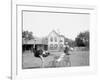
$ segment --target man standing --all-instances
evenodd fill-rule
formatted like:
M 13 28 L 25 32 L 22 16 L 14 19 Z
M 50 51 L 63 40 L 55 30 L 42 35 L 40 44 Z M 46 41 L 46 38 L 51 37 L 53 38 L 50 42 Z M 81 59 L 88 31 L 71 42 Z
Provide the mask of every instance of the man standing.
M 67 55 L 71 55 L 69 53 L 69 49 L 70 49 L 69 45 L 66 45 L 65 50 L 64 48 L 64 53 Z

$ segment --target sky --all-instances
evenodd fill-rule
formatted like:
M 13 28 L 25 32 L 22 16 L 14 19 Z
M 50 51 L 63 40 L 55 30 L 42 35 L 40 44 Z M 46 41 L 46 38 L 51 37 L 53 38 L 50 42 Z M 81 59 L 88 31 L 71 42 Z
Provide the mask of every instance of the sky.
M 52 30 L 54 30 L 60 34 L 65 36 L 66 37 L 74 40 L 77 35 L 81 32 L 83 32 L 89 30 L 90 22 L 89 23 L 90 19 L 90 15 L 86 14 L 77 14 L 61 13 L 55 13 L 39 12 L 23 12 L 23 31 L 27 31 L 25 30 L 31 31 L 34 33 L 32 34 L 38 37 L 44 37 L 48 35 Z

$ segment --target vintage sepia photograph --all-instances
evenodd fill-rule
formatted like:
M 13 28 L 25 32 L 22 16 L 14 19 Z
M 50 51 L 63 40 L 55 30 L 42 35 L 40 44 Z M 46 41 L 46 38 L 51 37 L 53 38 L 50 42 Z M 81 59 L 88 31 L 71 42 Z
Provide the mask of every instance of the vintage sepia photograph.
M 90 23 L 90 14 L 88 13 L 67 12 L 48 11 L 24 10 L 23 10 L 22 13 L 22 69 L 29 69 L 44 68 L 48 68 L 71 67 L 80 67 L 89 66 L 90 63 L 89 58 L 91 54 L 90 53 L 90 33 L 89 35 L 90 29 L 89 31 Z

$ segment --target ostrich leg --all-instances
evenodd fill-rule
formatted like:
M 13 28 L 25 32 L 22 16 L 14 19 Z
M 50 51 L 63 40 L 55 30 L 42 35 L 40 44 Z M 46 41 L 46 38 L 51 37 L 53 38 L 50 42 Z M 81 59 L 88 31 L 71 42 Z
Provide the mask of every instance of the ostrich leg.
M 44 68 L 44 59 L 42 55 L 40 55 L 40 58 L 42 62 L 41 68 Z

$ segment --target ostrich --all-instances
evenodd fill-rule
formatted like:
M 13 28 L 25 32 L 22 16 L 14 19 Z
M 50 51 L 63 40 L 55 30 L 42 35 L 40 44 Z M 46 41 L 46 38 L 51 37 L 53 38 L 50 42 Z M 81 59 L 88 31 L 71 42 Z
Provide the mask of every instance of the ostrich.
M 44 57 L 47 57 L 50 53 L 49 52 L 44 50 L 40 48 L 35 48 L 37 47 L 33 48 L 34 56 L 41 59 L 42 63 L 41 68 L 44 68 L 44 61 L 45 63 Z

